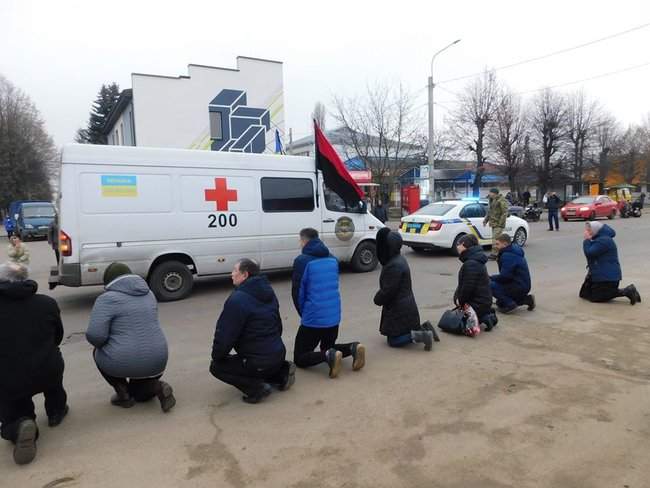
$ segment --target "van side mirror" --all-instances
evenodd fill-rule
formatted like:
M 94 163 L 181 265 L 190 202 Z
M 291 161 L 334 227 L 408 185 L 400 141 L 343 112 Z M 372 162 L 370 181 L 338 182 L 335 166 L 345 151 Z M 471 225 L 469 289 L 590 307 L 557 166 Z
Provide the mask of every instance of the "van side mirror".
M 15 221 L 19 220 L 19 214 L 17 213 L 15 214 L 14 215 L 14 219 Z

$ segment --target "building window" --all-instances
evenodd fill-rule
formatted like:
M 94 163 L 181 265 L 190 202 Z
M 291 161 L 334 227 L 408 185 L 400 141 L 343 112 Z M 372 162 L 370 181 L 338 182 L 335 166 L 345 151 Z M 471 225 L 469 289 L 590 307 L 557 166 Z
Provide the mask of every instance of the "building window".
M 314 209 L 314 196 L 313 183 L 311 179 L 288 178 L 261 178 L 262 205 L 263 211 L 268 213 L 279 212 L 312 212 Z
M 222 140 L 223 136 L 222 127 L 222 112 L 210 111 L 209 114 L 210 131 L 210 135 L 211 139 Z

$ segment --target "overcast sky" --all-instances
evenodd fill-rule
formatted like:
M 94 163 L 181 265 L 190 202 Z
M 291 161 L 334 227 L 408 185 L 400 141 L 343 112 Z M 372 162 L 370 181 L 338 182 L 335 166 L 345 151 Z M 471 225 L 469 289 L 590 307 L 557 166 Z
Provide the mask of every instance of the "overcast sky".
M 86 124 L 90 105 L 102 83 L 116 81 L 122 89 L 130 87 L 130 73 L 139 72 L 177 76 L 187 74 L 187 63 L 234 67 L 238 54 L 284 61 L 285 125 L 293 128 L 295 139 L 309 133 L 311 108 L 319 100 L 330 106 L 333 94 L 352 95 L 362 92 L 368 82 L 402 82 L 419 96 L 417 104 L 426 124 L 426 84 L 431 54 L 458 37 L 463 40 L 436 59 L 434 78 L 440 81 L 534 57 L 613 34 L 650 22 L 649 0 L 568 0 L 520 1 L 512 0 L 418 1 L 332 1 L 325 2 L 157 0 L 109 0 L 0 0 L 0 73 L 33 98 L 57 144 L 72 142 L 76 129 Z M 555 57 L 497 72 L 498 77 L 518 91 L 534 90 L 547 85 L 558 85 L 650 62 L 650 27 Z M 582 87 L 625 123 L 638 123 L 650 110 L 650 65 L 623 73 L 561 88 L 568 91 Z M 465 82 L 443 84 L 436 89 L 437 117 L 443 124 L 444 108 Z

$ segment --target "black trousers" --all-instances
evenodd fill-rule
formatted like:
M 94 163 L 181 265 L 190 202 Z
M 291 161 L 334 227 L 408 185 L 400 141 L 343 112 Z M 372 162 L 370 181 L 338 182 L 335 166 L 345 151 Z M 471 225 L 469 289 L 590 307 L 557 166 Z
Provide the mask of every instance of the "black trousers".
M 559 220 L 558 211 L 556 210 L 548 210 L 548 215 L 549 229 L 552 230 L 555 228 L 557 231 L 559 228 Z
M 588 275 L 580 288 L 579 297 L 597 303 L 607 302 L 615 298 L 625 296 L 623 292 L 618 288 L 620 281 L 597 282 L 593 282 Z
M 342 352 L 344 358 L 352 355 L 352 343 L 339 344 L 335 343 L 338 336 L 339 326 L 324 328 L 309 327 L 301 325 L 298 330 L 295 340 L 294 351 L 294 361 L 297 366 L 303 368 L 310 367 L 321 363 L 326 362 L 326 350 L 333 348 Z M 314 350 L 319 346 L 319 351 Z
M 20 422 L 27 419 L 36 419 L 34 403 L 32 397 L 43 392 L 45 399 L 45 409 L 48 417 L 57 416 L 63 412 L 67 403 L 67 395 L 63 387 L 63 379 L 64 363 L 62 358 L 58 358 L 56 362 L 49 368 L 45 368 L 40 375 L 34 378 L 31 383 L 19 391 L 0 391 L 0 437 L 15 443 Z
M 106 381 L 110 385 L 118 392 L 127 391 L 132 398 L 138 402 L 146 402 L 153 398 L 159 391 L 159 387 L 161 375 L 150 378 L 146 378 L 142 379 L 113 377 L 104 372 L 98 367 L 99 372 Z
M 245 358 L 238 355 L 229 355 L 217 361 L 212 361 L 210 367 L 210 371 L 213 376 L 218 379 L 237 388 L 246 395 L 250 396 L 254 396 L 261 391 L 265 383 L 275 385 L 283 384 L 284 376 L 288 371 L 289 365 L 288 361 L 281 361 L 276 365 L 265 367 L 257 367 Z

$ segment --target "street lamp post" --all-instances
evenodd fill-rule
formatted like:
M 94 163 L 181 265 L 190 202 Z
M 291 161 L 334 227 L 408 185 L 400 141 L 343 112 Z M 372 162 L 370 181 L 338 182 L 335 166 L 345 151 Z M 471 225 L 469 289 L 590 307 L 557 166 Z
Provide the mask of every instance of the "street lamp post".
M 431 203 L 435 200 L 435 192 L 434 161 L 434 89 L 435 85 L 433 79 L 433 64 L 436 57 L 447 49 L 460 42 L 459 38 L 438 51 L 432 56 L 430 68 L 430 75 L 428 79 L 428 121 L 429 125 L 428 150 L 429 180 L 429 199 Z

